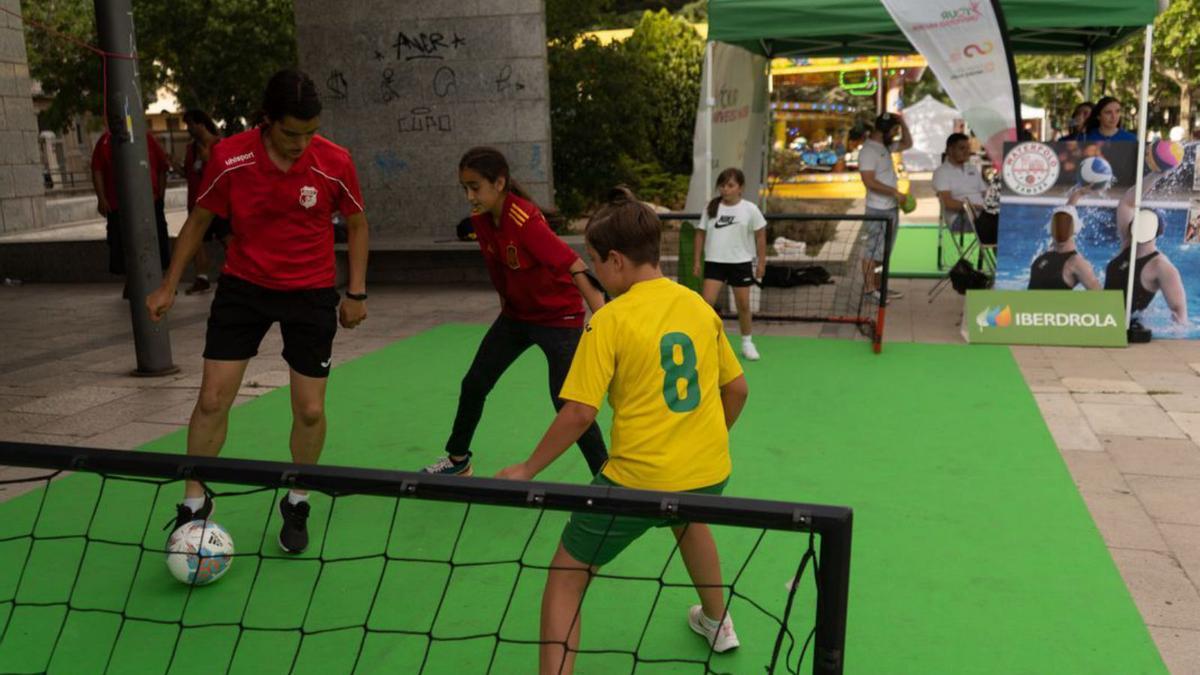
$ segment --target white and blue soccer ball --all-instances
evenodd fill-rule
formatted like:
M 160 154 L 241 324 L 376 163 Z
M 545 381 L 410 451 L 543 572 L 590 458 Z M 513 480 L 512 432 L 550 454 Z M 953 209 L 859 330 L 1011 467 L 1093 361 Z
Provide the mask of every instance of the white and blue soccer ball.
M 227 572 L 233 561 L 234 546 L 232 538 L 224 528 L 212 521 L 194 520 L 181 526 L 172 533 L 168 541 L 167 566 L 173 576 L 181 582 L 190 585 L 205 585 L 213 583 Z
M 1078 174 L 1078 183 L 1097 189 L 1104 189 L 1110 186 L 1114 180 L 1113 170 L 1109 162 L 1099 155 L 1084 159 L 1080 164 Z

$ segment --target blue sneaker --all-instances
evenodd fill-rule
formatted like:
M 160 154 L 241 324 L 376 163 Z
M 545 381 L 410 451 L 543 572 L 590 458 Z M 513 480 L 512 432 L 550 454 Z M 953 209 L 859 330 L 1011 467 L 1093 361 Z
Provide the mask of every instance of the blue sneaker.
M 422 471 L 426 473 L 445 475 L 467 476 L 471 476 L 473 472 L 471 464 L 471 459 L 472 453 L 468 452 L 466 459 L 460 462 L 456 462 L 448 455 L 441 457 L 437 462 L 425 467 Z

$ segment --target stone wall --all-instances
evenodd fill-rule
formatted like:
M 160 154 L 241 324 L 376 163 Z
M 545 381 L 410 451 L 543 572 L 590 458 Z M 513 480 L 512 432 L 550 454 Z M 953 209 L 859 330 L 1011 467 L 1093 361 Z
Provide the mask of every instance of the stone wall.
M 299 65 L 315 79 L 323 95 L 322 134 L 349 149 L 355 157 L 373 235 L 381 239 L 445 239 L 454 237 L 454 225 L 469 212 L 457 179 L 457 162 L 464 151 L 474 145 L 493 145 L 506 154 L 516 178 L 543 204 L 551 203 L 551 160 L 544 10 L 542 0 L 354 0 L 332 4 L 325 0 L 295 0 Z
M 41 228 L 44 222 L 44 188 L 36 117 L 33 107 L 29 72 L 22 21 L 7 13 L 0 13 L 0 232 L 12 232 Z M 21 10 L 19 0 L 0 0 L 0 7 L 19 14 Z

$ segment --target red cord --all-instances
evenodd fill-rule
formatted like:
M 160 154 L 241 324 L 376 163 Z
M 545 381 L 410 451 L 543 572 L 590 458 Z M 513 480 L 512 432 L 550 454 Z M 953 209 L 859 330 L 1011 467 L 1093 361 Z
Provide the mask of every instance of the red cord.
M 0 7 L 0 13 L 8 14 L 53 36 L 58 39 L 75 45 L 99 55 L 102 60 L 102 80 L 101 85 L 102 95 L 103 117 L 107 128 L 108 123 L 107 106 L 107 63 L 109 58 L 137 61 L 136 54 L 108 52 L 68 35 L 62 33 L 50 26 L 23 16 L 4 7 Z

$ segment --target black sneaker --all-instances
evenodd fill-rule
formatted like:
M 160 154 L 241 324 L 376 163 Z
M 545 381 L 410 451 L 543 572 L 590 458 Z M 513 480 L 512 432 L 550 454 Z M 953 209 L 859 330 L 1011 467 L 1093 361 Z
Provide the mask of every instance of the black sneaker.
M 175 518 L 167 523 L 164 527 L 164 530 L 170 527 L 170 533 L 174 533 L 178 528 L 194 520 L 207 520 L 211 517 L 214 507 L 211 497 L 206 493 L 204 496 L 204 502 L 200 509 L 195 512 L 183 503 L 179 503 L 176 507 L 177 511 Z
M 197 276 L 189 288 L 185 291 L 185 295 L 191 295 L 204 293 L 211 289 L 211 282 L 205 277 L 201 276 Z
M 300 554 L 308 547 L 308 534 L 306 525 L 310 512 L 310 504 L 306 501 L 292 505 L 285 494 L 280 503 L 279 508 L 283 521 L 279 538 L 279 545 L 286 552 L 292 554 Z

